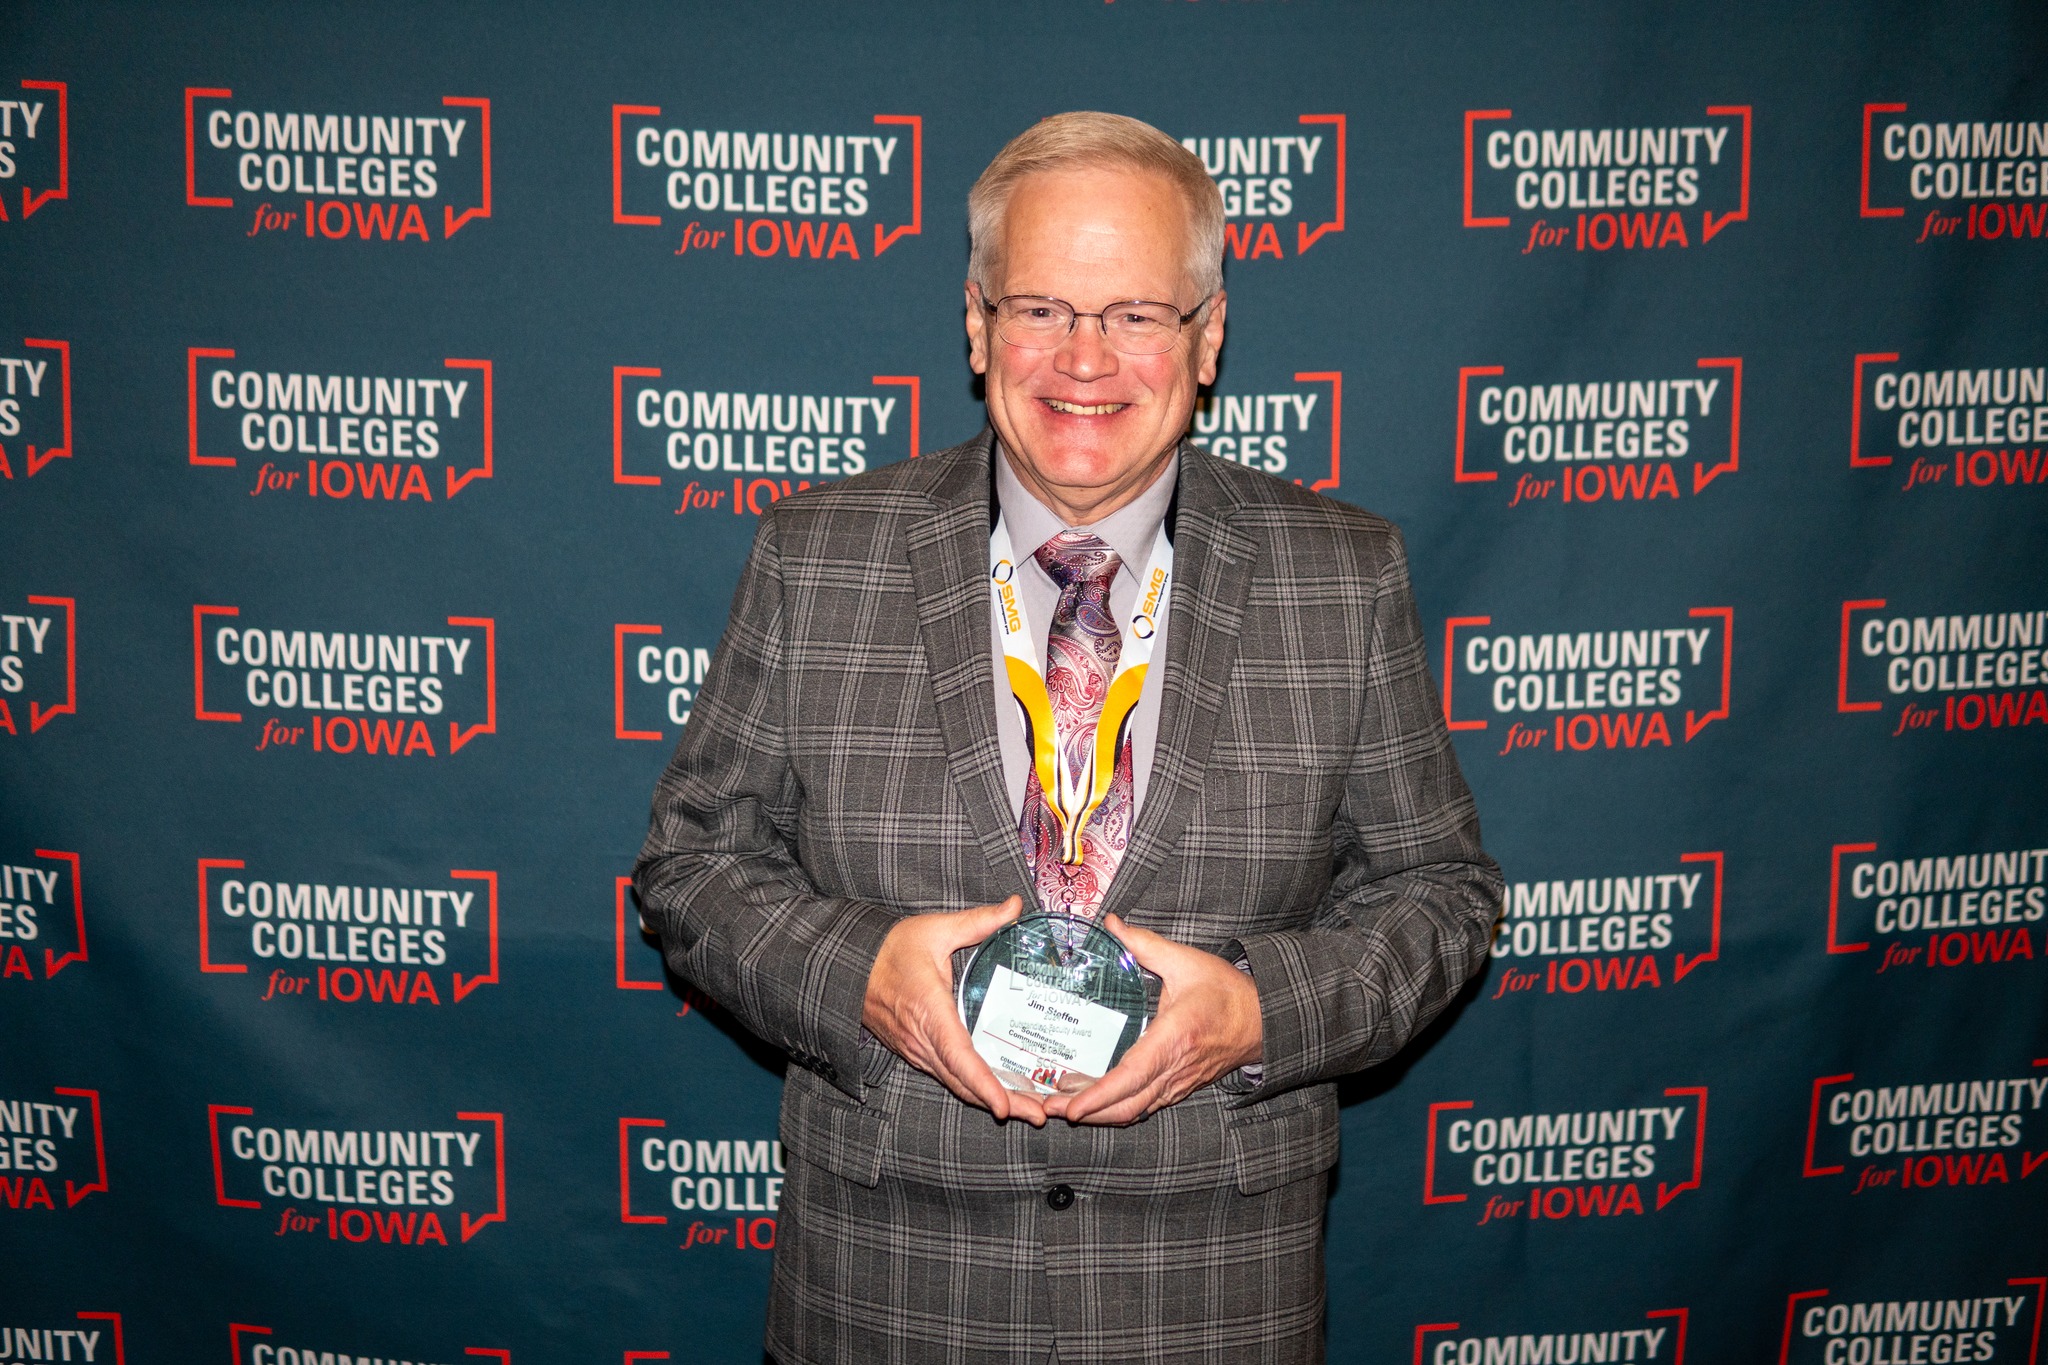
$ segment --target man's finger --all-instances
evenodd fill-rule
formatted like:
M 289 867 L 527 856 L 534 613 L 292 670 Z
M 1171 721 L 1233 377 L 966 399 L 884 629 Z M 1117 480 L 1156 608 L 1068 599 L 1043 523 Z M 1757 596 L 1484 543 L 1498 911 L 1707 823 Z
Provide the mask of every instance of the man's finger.
M 1176 950 L 1182 950 L 1184 946 L 1144 928 L 1130 924 L 1114 914 L 1104 916 L 1103 925 L 1114 936 L 1123 943 L 1140 966 L 1157 975 L 1164 975 Z
M 997 904 L 972 908 L 946 917 L 953 941 L 948 949 L 976 945 L 1021 915 L 1023 902 L 1019 895 L 1013 894 Z
M 955 1017 L 940 1023 L 938 1035 L 930 1040 L 937 1058 L 952 1078 L 948 1083 L 962 1098 L 976 1102 L 998 1118 L 1020 1117 L 1041 1126 L 1045 1116 L 1037 1097 L 1005 1087 L 973 1046 L 963 1024 Z
M 1158 1057 L 1159 1047 L 1146 1048 L 1147 1038 L 1141 1038 L 1102 1079 L 1075 1094 L 1054 1096 L 1048 1100 L 1048 1112 L 1071 1123 L 1077 1123 L 1142 1089 L 1155 1079 L 1163 1068 L 1163 1059 Z
M 1130 1093 L 1120 1099 L 1098 1102 L 1090 1111 L 1074 1121 L 1114 1126 L 1121 1126 L 1136 1122 L 1167 1103 L 1172 1089 L 1170 1076 L 1163 1071 L 1149 1077 Z

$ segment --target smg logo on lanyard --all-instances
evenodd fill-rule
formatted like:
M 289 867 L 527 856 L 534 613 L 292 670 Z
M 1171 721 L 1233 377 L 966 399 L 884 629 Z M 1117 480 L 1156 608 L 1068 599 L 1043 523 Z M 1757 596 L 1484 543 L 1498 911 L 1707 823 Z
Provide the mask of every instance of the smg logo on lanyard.
M 1104 701 L 1092 745 L 1080 745 L 1058 726 L 1040 658 L 1040 637 L 1031 628 L 1024 603 L 1013 582 L 1018 568 L 1005 520 L 999 519 L 990 537 L 990 579 L 998 614 L 1010 688 L 1025 715 L 1029 746 L 1039 782 L 1060 829 L 1060 860 L 1070 865 L 1082 862 L 1081 832 L 1108 793 L 1124 728 L 1139 701 L 1172 576 L 1173 550 L 1164 525 L 1158 530 L 1137 600 L 1123 630 L 1118 665 Z

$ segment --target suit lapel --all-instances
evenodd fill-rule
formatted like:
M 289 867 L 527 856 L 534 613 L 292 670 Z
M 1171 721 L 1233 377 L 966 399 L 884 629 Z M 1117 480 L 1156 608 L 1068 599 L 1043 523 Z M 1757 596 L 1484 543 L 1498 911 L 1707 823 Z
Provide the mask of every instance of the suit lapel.
M 1032 884 L 1005 783 L 994 698 L 993 648 L 987 580 L 989 535 L 988 495 L 992 437 L 986 430 L 965 457 L 953 461 L 927 491 L 935 506 L 909 528 L 905 540 L 916 596 L 918 623 L 953 780 L 976 832 L 978 842 L 998 880 L 1033 901 Z
M 1103 903 L 1104 912 L 1126 913 L 1166 861 L 1199 800 L 1204 768 L 1237 652 L 1245 602 L 1257 553 L 1254 539 L 1229 525 L 1236 502 L 1212 468 L 1213 457 L 1183 442 L 1174 550 L 1177 575 L 1169 607 L 1167 657 L 1157 738 L 1146 797 L 1129 844 Z

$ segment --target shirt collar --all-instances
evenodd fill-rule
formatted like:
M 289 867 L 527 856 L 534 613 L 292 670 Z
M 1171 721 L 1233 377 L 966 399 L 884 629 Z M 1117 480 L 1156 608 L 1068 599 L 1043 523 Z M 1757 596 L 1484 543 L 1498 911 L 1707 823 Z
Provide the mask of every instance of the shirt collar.
M 1090 526 L 1069 528 L 1017 478 L 999 439 L 992 450 L 996 502 L 1020 557 L 1028 557 L 1064 529 L 1084 530 L 1102 539 L 1120 558 L 1122 569 L 1135 579 L 1149 558 L 1160 526 L 1166 521 L 1177 487 L 1179 452 L 1171 456 L 1158 477 L 1130 503 Z

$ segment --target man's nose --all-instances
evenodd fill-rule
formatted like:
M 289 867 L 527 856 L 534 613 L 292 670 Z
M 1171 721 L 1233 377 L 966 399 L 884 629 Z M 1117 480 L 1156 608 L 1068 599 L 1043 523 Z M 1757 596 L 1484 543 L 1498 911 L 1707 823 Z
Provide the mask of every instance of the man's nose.
M 1108 341 L 1099 318 L 1091 317 L 1076 317 L 1074 325 L 1056 353 L 1055 362 L 1057 371 L 1081 382 L 1116 374 L 1119 365 L 1118 354 Z

